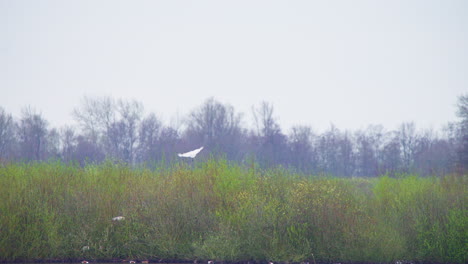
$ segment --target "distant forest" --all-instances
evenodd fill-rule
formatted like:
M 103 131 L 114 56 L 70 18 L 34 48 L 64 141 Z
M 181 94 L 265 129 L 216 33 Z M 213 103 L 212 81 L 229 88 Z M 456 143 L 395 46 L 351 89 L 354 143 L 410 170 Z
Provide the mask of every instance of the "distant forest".
M 85 96 L 72 113 L 77 127 L 52 128 L 41 114 L 30 108 L 24 108 L 18 120 L 0 106 L 0 163 L 60 160 L 64 162 L 74 162 L 82 165 L 100 163 L 109 160 L 126 163 L 133 166 L 146 166 L 155 167 L 180 160 L 176 154 L 204 146 L 204 150 L 196 157 L 198 161 L 218 156 L 244 165 L 255 164 L 263 168 L 282 167 L 306 174 L 322 174 L 345 177 L 356 176 L 371 177 L 386 174 L 415 173 L 421 175 L 438 175 L 467 172 L 468 163 L 468 94 L 458 97 L 456 110 L 458 121 L 448 124 L 441 134 L 431 130 L 419 131 L 414 123 L 402 123 L 397 130 L 388 131 L 379 125 L 371 125 L 366 130 L 344 131 L 332 126 L 325 132 L 317 135 L 309 126 L 296 126 L 286 133 L 281 128 L 274 114 L 273 104 L 263 102 L 252 109 L 254 128 L 244 128 L 242 120 L 244 115 L 235 111 L 234 107 L 209 98 L 185 117 L 181 127 L 172 127 L 162 123 L 155 113 L 145 114 L 143 105 L 137 101 L 119 100 L 108 97 L 91 98 Z

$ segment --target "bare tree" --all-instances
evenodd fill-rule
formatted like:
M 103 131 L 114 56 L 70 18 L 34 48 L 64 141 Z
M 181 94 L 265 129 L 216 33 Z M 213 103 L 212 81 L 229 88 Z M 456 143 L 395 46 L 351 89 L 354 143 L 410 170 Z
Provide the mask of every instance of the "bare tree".
M 220 153 L 228 155 L 228 158 L 235 159 L 238 154 L 238 149 L 236 146 L 240 139 L 240 134 L 241 130 L 240 125 L 241 119 L 241 115 L 236 113 L 233 107 L 227 104 L 223 104 L 210 97 L 202 106 L 191 112 L 185 137 L 190 139 L 190 147 L 195 147 L 195 145 L 205 145 L 213 153 Z
M 143 110 L 142 104 L 136 101 L 117 100 L 117 102 L 110 97 L 94 98 L 84 97 L 81 106 L 74 109 L 73 115 L 87 136 L 85 137 L 96 145 L 102 146 L 108 156 L 125 161 L 131 164 L 135 161 L 135 151 L 138 137 L 137 133 L 139 124 Z
M 461 123 L 462 123 L 464 127 L 468 127 L 468 94 L 465 94 L 458 97 L 457 108 L 457 116 L 461 119 Z
M 4 109 L 0 106 L 0 160 L 4 159 L 9 160 L 14 157 L 13 148 L 16 141 L 14 131 L 14 122 L 11 114 L 7 114 Z
M 319 162 L 318 164 L 321 172 L 337 176 L 350 176 L 354 173 L 355 163 L 355 157 L 353 141 L 349 132 L 341 132 L 333 125 L 331 125 L 330 129 L 318 137 L 317 146 L 318 158 Z
M 39 114 L 34 111 L 30 107 L 22 109 L 22 117 L 20 121 L 18 126 L 19 142 L 20 147 L 21 157 L 27 160 L 43 160 L 46 156 L 47 144 L 47 134 L 48 132 L 47 127 L 48 125 L 46 120 Z
M 70 162 L 73 161 L 77 146 L 77 141 L 75 133 L 75 131 L 72 127 L 68 126 L 64 126 L 60 131 L 60 135 L 61 155 L 62 159 L 66 162 Z
M 48 131 L 48 132 L 46 136 L 46 143 L 47 141 L 46 148 L 46 154 L 47 158 L 60 159 L 61 155 L 60 154 L 60 136 L 58 130 L 54 128 L 53 128 Z
M 413 169 L 414 155 L 415 148 L 417 139 L 417 136 L 415 132 L 415 126 L 413 122 L 408 122 L 410 123 L 405 123 L 401 124 L 398 132 L 401 149 L 402 159 L 403 170 L 407 172 L 411 171 Z
M 73 161 L 77 161 L 82 166 L 92 163 L 97 163 L 102 162 L 105 158 L 105 154 L 103 150 L 100 146 L 95 144 L 94 139 L 83 135 L 77 135 L 76 138 L 76 147 L 73 153 L 72 158 Z
M 119 100 L 117 104 L 117 111 L 119 115 L 119 120 L 112 123 L 111 124 L 107 131 L 107 139 L 110 144 L 112 153 L 117 157 L 131 164 L 133 164 L 135 160 L 135 152 L 138 136 L 137 134 L 140 120 L 143 113 L 143 108 L 142 104 L 136 101 L 129 101 Z
M 90 138 L 97 144 L 99 139 L 112 125 L 116 120 L 116 105 L 114 100 L 110 97 L 92 98 L 84 96 L 81 102 L 81 106 L 74 109 L 73 111 L 73 115 L 75 119 L 81 127 L 84 132 L 90 135 Z
M 372 146 L 372 142 L 365 135 L 361 134 L 357 138 L 358 149 L 357 162 L 358 171 L 357 172 L 359 176 L 375 176 L 377 173 L 378 165 L 376 155 Z
M 290 161 L 289 162 L 291 165 L 303 172 L 311 173 L 316 172 L 317 168 L 317 159 L 315 151 L 313 147 L 313 141 L 314 135 L 311 128 L 306 126 L 294 126 L 291 130 L 289 137 L 289 145 L 291 149 Z
M 458 166 L 462 172 L 468 170 L 468 94 L 465 94 L 458 97 L 457 110 L 457 115 L 460 119 L 458 127 L 458 146 L 456 150 L 457 154 L 457 162 Z
M 414 153 L 414 163 L 415 171 L 420 175 L 442 175 L 452 172 L 451 163 L 453 164 L 451 158 L 449 141 L 444 139 L 439 138 L 434 131 L 430 130 L 426 130 L 420 135 L 418 135 Z
M 338 169 L 338 162 L 339 156 L 338 158 L 339 148 L 339 130 L 332 125 L 330 129 L 324 133 L 320 135 L 317 143 L 317 147 L 319 155 L 319 165 L 320 171 L 333 175 L 337 175 Z
M 137 152 L 138 162 L 160 160 L 162 153 L 161 149 L 159 149 L 160 145 L 160 139 L 162 131 L 162 125 L 154 113 L 152 113 L 140 122 L 138 137 L 139 135 L 138 143 L 139 141 Z
M 267 102 L 263 101 L 259 107 L 252 109 L 255 124 L 257 131 L 257 136 L 260 137 L 267 138 L 279 133 L 281 130 L 276 118 L 273 116 L 274 108 L 272 104 Z
M 381 151 L 382 147 L 382 139 L 384 134 L 382 126 L 371 125 L 364 131 L 359 131 L 356 133 L 357 155 L 357 174 L 361 176 L 375 176 L 379 174 L 379 170 L 382 157 Z
M 387 132 L 383 140 L 383 145 L 381 153 L 381 160 L 382 164 L 379 170 L 379 173 L 387 174 L 392 175 L 399 171 L 402 165 L 401 152 L 400 142 L 397 131 Z
M 106 152 L 107 156 L 113 158 L 117 160 L 128 161 L 129 153 L 124 153 L 128 150 L 126 144 L 126 129 L 125 124 L 121 121 L 113 122 L 107 130 L 103 139 Z
M 255 151 L 257 157 L 262 164 L 268 167 L 276 165 L 286 165 L 289 158 L 289 151 L 287 143 L 287 137 L 282 133 L 276 117 L 274 117 L 274 109 L 272 104 L 263 101 L 258 108 L 253 107 L 252 111 L 256 128 L 256 133 L 254 137 Z
M 345 131 L 339 138 L 338 143 L 339 147 L 338 164 L 338 170 L 337 175 L 344 176 L 352 176 L 355 170 L 355 155 L 353 142 L 349 132 Z

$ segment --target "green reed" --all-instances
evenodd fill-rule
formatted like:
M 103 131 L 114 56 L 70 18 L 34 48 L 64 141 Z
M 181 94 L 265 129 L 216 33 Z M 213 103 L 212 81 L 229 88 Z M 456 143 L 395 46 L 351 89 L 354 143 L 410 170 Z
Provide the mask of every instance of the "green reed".
M 391 262 L 397 260 L 429 261 L 465 263 L 468 259 L 468 176 L 450 175 L 437 178 L 424 178 L 409 174 L 398 178 L 383 177 L 372 179 L 323 177 L 298 175 L 284 169 L 260 170 L 214 159 L 204 162 L 189 164 L 175 164 L 150 170 L 145 168 L 131 168 L 125 165 L 111 162 L 83 167 L 57 162 L 22 164 L 16 163 L 0 166 L 0 261 L 47 259 L 165 259 L 263 260 L 296 262 L 305 261 L 356 261 Z M 111 221 L 115 216 L 125 216 L 124 221 Z

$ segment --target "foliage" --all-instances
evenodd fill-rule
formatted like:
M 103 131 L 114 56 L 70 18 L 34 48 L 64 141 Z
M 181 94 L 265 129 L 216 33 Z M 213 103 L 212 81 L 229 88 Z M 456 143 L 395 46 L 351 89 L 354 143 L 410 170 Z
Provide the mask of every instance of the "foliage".
M 242 167 L 220 159 L 191 164 L 176 163 L 166 167 L 161 166 L 154 170 L 143 168 L 131 168 L 122 164 L 110 162 L 82 167 L 78 165 L 56 162 L 23 164 L 13 163 L 0 166 L 0 261 L 46 259 L 168 259 L 263 260 L 296 262 L 305 261 L 366 261 L 385 262 L 404 260 L 465 263 L 468 259 L 468 176 L 450 175 L 439 178 L 423 178 L 413 175 L 402 175 L 396 178 L 386 176 L 378 178 L 337 178 L 299 175 L 283 169 L 258 170 L 258 166 Z M 125 216 L 123 221 L 111 221 L 114 216 Z

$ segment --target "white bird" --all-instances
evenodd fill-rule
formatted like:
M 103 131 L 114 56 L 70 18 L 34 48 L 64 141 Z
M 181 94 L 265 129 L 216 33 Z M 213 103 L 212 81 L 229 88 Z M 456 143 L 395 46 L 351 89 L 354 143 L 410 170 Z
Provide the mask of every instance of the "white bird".
M 195 158 L 196 156 L 204 147 L 203 146 L 199 148 L 185 153 L 179 153 L 178 156 L 181 157 Z

